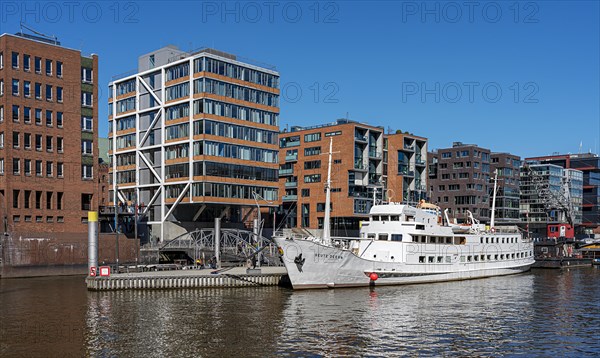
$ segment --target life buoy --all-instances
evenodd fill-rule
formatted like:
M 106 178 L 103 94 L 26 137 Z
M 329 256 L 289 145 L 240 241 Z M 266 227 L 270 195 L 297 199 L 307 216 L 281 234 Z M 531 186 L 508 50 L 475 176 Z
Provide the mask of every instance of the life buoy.
M 495 233 L 496 231 L 496 230 L 493 226 L 490 231 L 492 232 L 490 233 Z

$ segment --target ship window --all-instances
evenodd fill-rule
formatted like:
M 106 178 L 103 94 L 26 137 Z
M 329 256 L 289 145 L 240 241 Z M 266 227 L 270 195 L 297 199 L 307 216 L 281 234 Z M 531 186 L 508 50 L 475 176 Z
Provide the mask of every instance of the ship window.
M 479 261 L 479 256 L 478 255 L 474 255 L 474 261 Z
M 465 262 L 465 256 L 460 256 L 460 262 Z
M 376 215 L 374 216 L 372 216 L 372 221 L 379 221 L 380 219 L 380 217 Z
M 391 240 L 394 241 L 402 241 L 402 234 L 392 234 L 391 236 Z
M 419 224 L 415 225 L 415 229 L 418 230 L 425 230 L 425 226 L 423 225 L 417 225 Z
M 487 255 L 487 259 L 488 261 L 491 260 L 491 255 Z
M 501 260 L 504 260 L 504 254 L 501 254 L 500 257 Z
M 488 242 L 489 244 L 489 238 L 486 237 L 486 241 L 485 239 L 487 245 Z
M 428 258 L 428 262 L 431 263 L 435 262 L 434 261 L 434 257 L 433 256 L 429 256 Z
M 485 255 L 481 255 L 480 259 L 482 260 L 480 261 L 485 261 Z
M 436 243 L 436 237 L 432 237 L 434 236 L 430 237 L 430 243 Z
M 497 260 L 498 260 L 498 255 L 496 255 L 498 254 L 494 255 L 494 259 Z
M 511 258 L 514 259 L 515 258 L 515 254 L 513 254 L 515 253 L 511 254 Z
M 445 258 L 445 262 L 447 263 L 451 263 L 451 257 L 450 256 L 446 256 Z
M 444 238 L 446 239 L 446 244 L 451 244 L 452 242 L 451 238 L 449 237 Z
M 394 260 L 394 256 L 391 256 L 391 259 Z
M 480 243 L 483 243 L 483 237 L 480 237 Z
M 414 216 L 406 215 L 406 221 L 411 222 L 409 221 L 414 221 Z
M 505 238 L 502 238 L 502 243 L 505 243 Z
M 470 262 L 472 261 L 472 256 L 468 255 L 470 256 L 467 256 L 467 261 Z
M 437 259 L 437 263 L 442 263 L 443 257 L 442 256 L 438 256 Z
M 384 241 L 388 241 L 388 235 L 387 233 L 385 234 L 379 234 L 378 239 Z
M 393 215 L 389 218 L 391 218 L 391 221 L 399 221 L 399 216 L 397 215 Z
M 385 215 L 386 216 L 381 216 L 381 221 L 389 221 L 389 216 Z
M 368 233 L 367 236 L 368 239 L 375 239 L 376 235 L 373 233 Z
M 425 263 L 425 256 L 419 256 L 419 263 Z

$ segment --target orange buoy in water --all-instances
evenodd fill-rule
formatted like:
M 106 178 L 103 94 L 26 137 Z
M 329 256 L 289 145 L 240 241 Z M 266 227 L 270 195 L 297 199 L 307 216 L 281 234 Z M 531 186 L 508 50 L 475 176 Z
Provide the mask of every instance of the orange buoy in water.
M 369 275 L 369 276 L 372 281 L 376 281 L 378 278 L 378 277 L 377 273 L 374 273 L 374 272 Z

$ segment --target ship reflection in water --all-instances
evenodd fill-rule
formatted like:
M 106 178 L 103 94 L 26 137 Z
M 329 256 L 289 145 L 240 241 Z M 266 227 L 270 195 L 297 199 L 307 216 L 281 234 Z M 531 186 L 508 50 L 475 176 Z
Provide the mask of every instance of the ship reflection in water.
M 0 356 L 208 356 L 212 357 L 297 356 L 357 356 L 442 355 L 480 356 L 521 354 L 543 356 L 600 356 L 598 305 L 600 301 L 600 284 L 600 268 L 581 268 L 560 271 L 536 271 L 519 275 L 467 281 L 419 285 L 349 289 L 294 291 L 275 287 L 201 290 L 87 292 L 81 278 L 55 278 L 0 281 Z

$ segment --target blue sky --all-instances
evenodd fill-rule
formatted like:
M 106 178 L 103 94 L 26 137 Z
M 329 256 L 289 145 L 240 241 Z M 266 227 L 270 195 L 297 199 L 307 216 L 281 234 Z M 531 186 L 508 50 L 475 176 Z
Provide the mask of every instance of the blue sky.
M 138 56 L 168 44 L 174 44 L 185 50 L 208 46 L 276 66 L 282 77 L 281 127 L 296 125 L 307 126 L 329 122 L 345 117 L 394 130 L 399 129 L 430 138 L 430 149 L 450 146 L 455 141 L 475 143 L 496 151 L 508 151 L 524 157 L 572 152 L 600 151 L 600 28 L 600 9 L 597 1 L 471 2 L 360 2 L 285 2 L 157 1 L 135 2 L 20 2 L 2 1 L 0 5 L 0 32 L 17 33 L 20 20 L 43 33 L 57 35 L 64 46 L 100 56 L 100 136 L 107 135 L 107 84 L 113 76 L 136 68 Z

